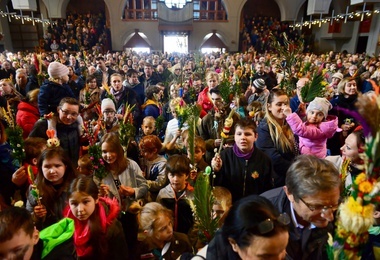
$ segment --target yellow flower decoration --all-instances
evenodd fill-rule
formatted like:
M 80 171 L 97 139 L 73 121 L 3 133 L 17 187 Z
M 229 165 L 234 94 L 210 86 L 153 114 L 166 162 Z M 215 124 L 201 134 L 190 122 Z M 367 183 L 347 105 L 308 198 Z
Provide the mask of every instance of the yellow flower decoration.
M 374 209 L 374 208 L 373 204 L 368 204 L 370 205 L 363 206 L 362 215 L 365 218 L 371 218 L 373 217 Z
M 364 173 L 360 173 L 355 179 L 355 184 L 357 184 L 357 185 L 366 180 L 367 178 L 366 174 Z
M 251 175 L 253 179 L 255 179 L 259 178 L 259 173 L 256 171 L 254 171 Z
M 355 213 L 361 213 L 363 208 L 353 197 L 349 197 L 348 202 L 347 200 L 346 206 L 350 212 Z
M 368 181 L 364 181 L 360 183 L 359 182 L 358 188 L 360 189 L 358 190 L 364 193 L 370 193 L 372 191 L 373 187 L 372 183 Z

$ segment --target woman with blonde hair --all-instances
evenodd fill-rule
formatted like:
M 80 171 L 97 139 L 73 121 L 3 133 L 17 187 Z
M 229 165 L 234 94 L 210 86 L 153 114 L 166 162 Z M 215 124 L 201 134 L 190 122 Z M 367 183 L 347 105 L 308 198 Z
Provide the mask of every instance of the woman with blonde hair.
M 286 120 L 286 115 L 283 113 L 285 108 L 289 107 L 289 98 L 286 93 L 286 92 L 280 89 L 273 89 L 268 96 L 265 112 L 265 117 L 260 122 L 257 129 L 258 137 L 256 141 L 256 146 L 267 154 L 272 160 L 275 173 L 274 182 L 274 187 L 280 187 L 285 185 L 285 179 L 287 171 L 298 152 L 298 148 L 292 131 Z

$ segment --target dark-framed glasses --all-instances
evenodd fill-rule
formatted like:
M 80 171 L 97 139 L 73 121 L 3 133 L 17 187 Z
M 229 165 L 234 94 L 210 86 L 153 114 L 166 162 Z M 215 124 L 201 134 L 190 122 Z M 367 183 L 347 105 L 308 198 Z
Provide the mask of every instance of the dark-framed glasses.
M 314 212 L 322 212 L 324 213 L 329 210 L 336 211 L 338 208 L 340 204 L 340 202 L 337 203 L 339 204 L 333 205 L 328 205 L 330 206 L 322 205 L 313 205 L 306 202 L 300 197 L 298 198 L 307 206 L 310 211 Z
M 272 219 L 268 218 L 261 222 L 257 225 L 250 229 L 253 231 L 255 231 L 262 235 L 266 234 L 270 232 L 275 228 L 275 224 L 280 224 L 278 225 L 284 226 L 288 225 L 290 222 L 290 218 L 288 214 L 284 213 L 282 213 L 276 218 L 278 219 Z
M 63 115 L 65 116 L 69 116 L 69 115 L 73 117 L 78 117 L 79 115 L 80 114 L 76 112 L 72 112 L 65 110 L 64 111 L 61 107 L 60 110 L 61 110 Z

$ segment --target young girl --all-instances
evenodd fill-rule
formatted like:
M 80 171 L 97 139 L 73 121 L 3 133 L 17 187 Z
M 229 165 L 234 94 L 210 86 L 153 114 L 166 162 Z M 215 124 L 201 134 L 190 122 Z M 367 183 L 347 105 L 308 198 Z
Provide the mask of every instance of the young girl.
M 186 252 L 193 252 L 187 236 L 181 233 L 173 232 L 173 219 L 172 212 L 157 202 L 149 202 L 141 210 L 139 214 L 140 226 L 146 236 L 146 238 L 139 244 L 138 251 L 138 259 L 178 259 L 180 255 Z
M 165 157 L 159 154 L 162 147 L 161 142 L 157 136 L 153 135 L 148 135 L 143 137 L 140 141 L 139 145 L 140 153 L 143 158 L 142 164 L 141 166 L 145 173 L 145 177 L 147 180 L 148 188 L 149 186 L 150 201 L 155 201 L 158 193 L 160 189 L 164 187 L 167 181 L 165 170 L 166 161 Z
M 36 226 L 39 230 L 57 222 L 63 217 L 63 211 L 66 201 L 67 190 L 70 183 L 75 177 L 75 170 L 68 156 L 61 147 L 47 148 L 42 152 L 37 165 L 38 167 L 38 172 L 36 180 L 36 186 L 39 192 L 39 200 L 34 196 L 31 187 L 28 194 L 27 209 L 35 216 Z
M 202 109 L 200 117 L 203 118 L 213 107 L 214 106 L 211 99 L 210 94 L 210 90 L 217 87 L 219 84 L 219 75 L 215 72 L 209 72 L 206 76 L 206 80 L 207 86 L 199 93 L 198 98 L 197 104 L 199 104 L 200 105 Z
M 146 197 L 148 190 L 148 186 L 140 168 L 136 162 L 125 157 L 123 148 L 121 144 L 117 133 L 112 132 L 104 135 L 100 142 L 101 146 L 102 154 L 108 174 L 101 182 L 100 189 L 101 194 L 117 199 L 123 213 L 120 218 L 130 252 L 132 252 L 137 240 L 138 226 L 136 216 L 133 212 L 129 212 L 132 202 Z M 98 182 L 100 180 L 94 180 Z
M 194 188 L 187 182 L 190 172 L 190 160 L 184 155 L 172 155 L 167 161 L 166 168 L 166 172 L 170 183 L 166 187 L 162 188 L 158 194 L 156 201 L 160 203 L 169 209 L 173 210 L 174 214 L 174 221 L 173 225 L 175 231 L 187 234 L 194 222 L 193 218 L 193 214 L 189 205 L 186 199 L 193 199 L 193 192 Z
M 64 212 L 64 216 L 73 219 L 75 227 L 74 238 L 74 243 L 77 255 L 80 258 L 113 259 L 128 259 L 128 254 L 127 246 L 122 227 L 120 223 L 117 219 L 120 209 L 118 202 L 114 199 L 98 197 L 98 187 L 91 177 L 82 176 L 73 180 L 68 191 L 68 205 Z
M 307 115 L 307 119 L 304 123 L 296 112 L 291 113 L 291 109 L 288 105 L 284 109 L 284 114 L 286 115 L 286 119 L 294 134 L 299 136 L 299 149 L 301 154 L 311 154 L 323 159 L 327 154 L 327 150 L 326 145 L 327 139 L 332 137 L 335 133 L 338 127 L 338 120 L 336 116 L 331 116 L 327 117 L 328 110 L 331 108 L 330 102 L 325 98 L 316 97 L 308 106 L 306 111 Z

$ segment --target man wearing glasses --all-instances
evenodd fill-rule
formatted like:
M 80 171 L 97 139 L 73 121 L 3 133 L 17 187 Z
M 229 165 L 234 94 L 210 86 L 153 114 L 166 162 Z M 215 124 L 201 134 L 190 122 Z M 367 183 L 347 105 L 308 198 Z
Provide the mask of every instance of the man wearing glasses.
M 293 259 L 328 259 L 326 252 L 326 246 L 329 233 L 333 233 L 333 227 L 334 215 L 339 205 L 341 183 L 338 170 L 334 166 L 334 165 L 326 160 L 309 155 L 300 155 L 287 171 L 285 186 L 265 192 L 262 196 L 268 198 L 277 208 L 282 213 L 286 212 L 291 218 L 291 222 L 289 226 L 289 242 L 287 248 L 287 254 Z
M 48 119 L 41 119 L 36 122 L 29 136 L 30 137 L 40 137 L 48 139 L 47 135 L 46 130 L 48 130 L 48 125 L 54 126 L 56 133 L 56 137 L 60 140 L 60 145 L 68 154 L 72 162 L 76 167 L 79 156 L 80 144 L 80 130 L 81 126 L 78 124 L 83 120 L 78 120 L 79 114 L 79 102 L 74 98 L 70 97 L 66 97 L 61 100 L 57 108 L 57 112 L 58 116 L 54 115 L 52 119 L 53 123 L 52 122 L 48 123 Z

